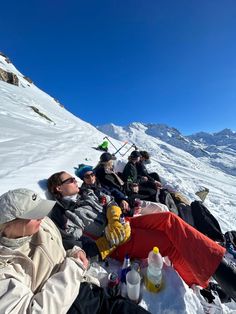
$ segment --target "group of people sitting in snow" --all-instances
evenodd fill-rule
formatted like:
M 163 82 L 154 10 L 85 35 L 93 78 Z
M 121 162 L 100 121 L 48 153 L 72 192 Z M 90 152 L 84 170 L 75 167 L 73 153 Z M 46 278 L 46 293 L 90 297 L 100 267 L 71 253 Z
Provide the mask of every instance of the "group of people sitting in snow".
M 224 237 L 216 220 L 200 202 L 195 201 L 191 203 L 180 193 L 171 193 L 163 189 L 160 177 L 157 173 L 148 173 L 145 165 L 149 160 L 149 153 L 135 150 L 129 155 L 129 160 L 122 173 L 115 173 L 113 169 L 113 156 L 107 152 L 103 153 L 97 166 L 82 165 L 74 172 L 83 182 L 80 187 L 74 176 L 64 171 L 52 174 L 47 181 L 48 190 L 54 200 L 44 200 L 36 193 L 27 189 L 12 190 L 0 196 L 0 301 L 0 313 L 145 313 L 149 312 L 123 297 L 110 298 L 99 285 L 99 281 L 87 271 L 89 267 L 89 261 L 101 261 L 109 257 L 122 261 L 127 251 L 133 259 L 145 259 L 152 248 L 158 246 L 161 254 L 168 257 L 173 267 L 190 287 L 194 284 L 206 288 L 211 277 L 215 279 L 226 294 L 236 302 L 236 265 L 225 257 Z M 121 219 L 122 214 L 125 220 Z M 203 219 L 198 219 L 202 215 Z

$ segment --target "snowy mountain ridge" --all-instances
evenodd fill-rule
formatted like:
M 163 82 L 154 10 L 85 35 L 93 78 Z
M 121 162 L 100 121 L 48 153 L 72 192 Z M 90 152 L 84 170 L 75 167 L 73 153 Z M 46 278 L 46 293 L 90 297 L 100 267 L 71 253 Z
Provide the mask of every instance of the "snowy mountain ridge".
M 163 124 L 155 124 L 151 123 L 147 124 L 135 122 L 127 126 L 117 126 L 113 124 L 109 124 L 97 126 L 98 129 L 108 135 L 120 140 L 125 140 L 125 138 L 129 138 L 132 134 L 134 130 L 142 132 L 147 136 L 151 136 L 171 145 L 181 149 L 195 157 L 215 167 L 220 169 L 228 174 L 236 176 L 236 167 L 235 163 L 236 153 L 236 132 L 229 129 L 225 129 L 219 132 L 215 133 L 200 132 L 192 135 L 186 136 L 182 135 L 177 129 Z

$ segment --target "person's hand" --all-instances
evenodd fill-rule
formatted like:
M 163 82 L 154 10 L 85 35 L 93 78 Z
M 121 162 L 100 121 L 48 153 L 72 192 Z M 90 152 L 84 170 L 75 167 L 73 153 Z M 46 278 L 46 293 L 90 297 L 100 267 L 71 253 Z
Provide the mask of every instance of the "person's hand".
M 134 206 L 134 215 L 139 215 L 141 213 L 142 209 L 142 201 L 139 199 L 135 199 Z
M 155 181 L 156 187 L 157 188 L 159 189 L 162 188 L 162 184 L 158 181 Z
M 108 224 L 105 229 L 105 235 L 111 246 L 116 245 L 114 246 L 118 246 L 124 239 L 125 237 L 125 232 L 124 228 L 122 224 L 117 222 L 115 225 Z
M 120 206 L 122 209 L 124 213 L 125 211 L 125 213 L 130 211 L 129 203 L 127 201 L 123 200 L 120 202 Z
M 140 214 L 142 210 L 142 208 L 140 207 L 135 207 L 134 210 L 134 216 L 140 215 Z
M 147 182 L 148 181 L 148 177 L 144 176 L 140 177 L 142 178 L 142 181 Z
M 108 206 L 106 215 L 107 215 L 108 224 L 106 228 L 105 229 L 105 234 L 107 239 L 110 243 L 111 246 L 115 245 L 116 246 L 126 241 L 129 237 L 131 232 L 130 230 L 130 226 L 126 227 L 127 223 L 123 224 L 120 221 L 120 217 L 122 213 L 121 208 L 117 206 L 113 205 L 109 207 Z
M 109 224 L 107 226 L 105 229 L 105 235 L 111 246 L 117 246 L 127 241 L 130 237 L 131 231 L 130 225 L 127 221 L 124 225 L 120 223 L 116 223 L 115 227 Z
M 81 262 L 85 268 L 86 269 L 88 268 L 89 264 L 89 262 L 86 256 L 86 253 L 84 251 L 80 250 L 78 251 L 76 251 L 73 255 L 73 257 L 81 261 Z

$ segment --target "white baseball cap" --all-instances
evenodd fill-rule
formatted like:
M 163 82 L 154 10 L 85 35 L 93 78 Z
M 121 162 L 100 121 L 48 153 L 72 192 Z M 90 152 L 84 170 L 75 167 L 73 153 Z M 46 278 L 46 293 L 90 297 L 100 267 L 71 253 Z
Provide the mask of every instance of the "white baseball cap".
M 45 217 L 52 209 L 56 202 L 54 201 L 41 199 L 41 198 L 38 194 L 31 190 L 23 188 L 12 190 L 7 192 L 0 196 L 0 224 L 2 224 L 13 220 L 17 218 L 26 219 L 40 219 Z

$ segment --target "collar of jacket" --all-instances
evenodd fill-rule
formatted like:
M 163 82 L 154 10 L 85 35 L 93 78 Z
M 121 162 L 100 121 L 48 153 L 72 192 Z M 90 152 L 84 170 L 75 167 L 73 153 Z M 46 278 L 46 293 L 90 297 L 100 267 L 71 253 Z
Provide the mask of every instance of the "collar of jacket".
M 27 236 L 15 239 L 4 237 L 1 234 L 0 236 L 0 244 L 6 247 L 13 249 L 13 250 L 20 247 L 27 242 L 29 242 L 31 240 L 32 236 Z

